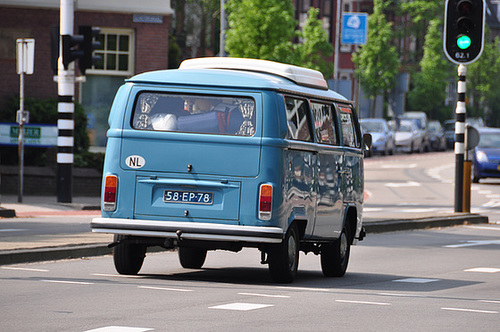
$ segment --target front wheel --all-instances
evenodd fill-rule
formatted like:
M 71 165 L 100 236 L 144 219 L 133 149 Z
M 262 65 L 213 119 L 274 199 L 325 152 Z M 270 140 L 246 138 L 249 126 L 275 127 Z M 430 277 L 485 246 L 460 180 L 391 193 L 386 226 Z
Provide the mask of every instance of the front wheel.
M 291 283 L 295 278 L 298 270 L 299 250 L 299 233 L 296 225 L 292 224 L 288 230 L 282 243 L 274 246 L 269 250 L 268 254 L 269 270 L 272 278 L 275 282 L 284 283 Z
M 321 255 L 321 265 L 324 276 L 331 277 L 342 277 L 346 272 L 348 264 L 350 252 L 350 244 L 349 235 L 346 227 L 344 227 L 340 236 L 339 239 L 335 240 L 333 243 L 322 246 Z
M 146 250 L 146 245 L 134 243 L 128 241 L 128 237 L 124 235 L 114 235 L 114 242 L 120 243 L 114 247 L 113 254 L 114 263 L 116 271 L 120 274 L 129 275 L 136 275 L 142 267 L 145 256 Z

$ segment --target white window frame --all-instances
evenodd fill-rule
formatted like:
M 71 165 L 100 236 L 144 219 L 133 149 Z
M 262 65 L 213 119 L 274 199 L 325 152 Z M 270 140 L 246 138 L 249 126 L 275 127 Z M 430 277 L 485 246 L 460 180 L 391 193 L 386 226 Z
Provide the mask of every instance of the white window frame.
M 129 38 L 129 51 L 121 51 L 117 49 L 115 50 L 107 50 L 107 45 L 103 45 L 104 50 L 94 51 L 94 53 L 117 54 L 128 54 L 128 61 L 127 70 L 118 70 L 118 65 L 116 69 L 95 69 L 94 66 L 86 71 L 86 73 L 96 75 L 119 76 L 131 76 L 134 74 L 135 54 L 135 35 L 133 29 L 115 28 L 101 28 L 100 34 L 111 35 L 127 35 Z M 105 57 L 103 60 L 105 64 Z M 105 37 L 105 42 L 107 39 Z

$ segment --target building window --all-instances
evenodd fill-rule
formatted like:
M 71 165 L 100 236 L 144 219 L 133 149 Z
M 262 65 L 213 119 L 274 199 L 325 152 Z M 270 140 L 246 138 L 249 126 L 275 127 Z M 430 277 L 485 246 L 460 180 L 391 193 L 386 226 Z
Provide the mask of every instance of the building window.
M 101 44 L 100 48 L 96 49 L 95 54 L 101 57 L 101 60 L 88 71 L 88 73 L 93 74 L 113 75 L 128 76 L 133 75 L 134 71 L 133 67 L 134 61 L 133 57 L 134 51 L 134 37 L 133 30 L 129 29 L 112 29 L 102 28 L 100 35 L 96 38 Z

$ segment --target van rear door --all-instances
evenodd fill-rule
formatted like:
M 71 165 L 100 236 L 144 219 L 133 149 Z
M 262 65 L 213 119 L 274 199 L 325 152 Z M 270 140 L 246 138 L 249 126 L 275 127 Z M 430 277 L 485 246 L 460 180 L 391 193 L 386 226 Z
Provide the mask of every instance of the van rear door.
M 195 94 L 182 92 L 152 92 L 148 90 L 137 92 L 133 110 L 130 111 L 130 125 L 124 125 L 121 153 L 121 168 L 136 173 L 134 216 L 140 218 L 155 217 L 197 219 L 206 221 L 223 219 L 229 223 L 237 222 L 239 217 L 241 178 L 258 176 L 259 172 L 261 143 L 260 134 L 256 121 L 256 108 L 260 100 L 259 93 L 245 95 Z

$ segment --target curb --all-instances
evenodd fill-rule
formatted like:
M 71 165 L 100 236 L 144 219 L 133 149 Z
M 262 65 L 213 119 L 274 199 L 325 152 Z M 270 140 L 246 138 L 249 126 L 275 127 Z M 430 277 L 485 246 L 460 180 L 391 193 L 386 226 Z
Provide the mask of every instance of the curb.
M 381 220 L 368 221 L 363 224 L 368 235 L 369 233 L 377 233 L 410 230 L 432 228 L 446 227 L 471 224 L 475 224 L 488 223 L 488 217 L 475 214 L 461 214 L 461 215 L 441 217 L 420 218 L 416 219 L 403 219 Z
M 55 247 L 32 249 L 13 250 L 0 252 L 0 265 L 17 264 L 21 263 L 34 262 L 69 259 L 106 255 L 111 254 L 112 250 L 107 244 L 97 244 L 93 245 L 83 245 L 71 246 Z
M 16 264 L 32 262 L 48 261 L 108 255 L 112 253 L 112 249 L 108 247 L 107 243 L 101 244 L 83 245 L 68 245 L 59 247 L 55 247 L 32 249 L 12 250 L 0 252 L 0 265 Z M 387 220 L 377 220 L 365 221 L 364 226 L 367 234 L 433 228 L 456 226 L 460 225 L 488 223 L 488 217 L 475 214 L 462 214 L 454 216 L 448 216 L 440 218 L 397 219 Z M 158 247 L 152 247 L 147 252 L 152 252 L 164 250 Z
M 0 208 L 0 217 L 5 218 L 12 218 L 16 217 L 16 213 L 15 210 L 5 208 L 1 207 Z

